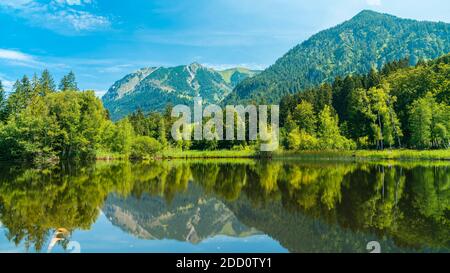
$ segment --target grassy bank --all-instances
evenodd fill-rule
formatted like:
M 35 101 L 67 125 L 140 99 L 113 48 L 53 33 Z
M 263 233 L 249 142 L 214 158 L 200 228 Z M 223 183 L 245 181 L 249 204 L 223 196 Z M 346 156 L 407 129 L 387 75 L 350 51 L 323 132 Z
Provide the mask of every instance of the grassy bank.
M 450 149 L 445 150 L 428 150 L 424 151 L 412 150 L 392 150 L 376 151 L 368 150 L 346 151 L 277 151 L 272 154 L 272 158 L 277 158 L 281 159 L 286 158 L 315 159 L 319 159 L 368 160 L 450 160 Z M 170 150 L 159 153 L 158 157 L 163 158 L 251 158 L 259 156 L 254 150 L 233 151 L 229 150 L 207 151 L 190 151 Z
M 283 151 L 275 152 L 273 156 L 275 158 L 293 158 L 316 159 L 345 159 L 368 160 L 450 160 L 450 148 L 445 150 L 427 150 L 423 151 L 415 150 L 387 150 L 381 151 L 367 150 L 345 151 L 304 151 L 300 152 L 288 151 Z
M 129 157 L 123 154 L 102 151 L 98 151 L 96 155 L 96 159 L 102 161 L 119 160 L 127 160 L 128 158 Z
M 204 151 L 200 151 L 190 150 L 186 151 L 176 150 L 167 150 L 158 154 L 157 157 L 165 159 L 168 158 L 180 159 L 187 158 L 187 159 L 194 158 L 251 158 L 256 157 L 256 152 L 252 150 L 224 150 Z
M 445 150 L 427 150 L 423 151 L 413 150 L 389 150 L 379 151 L 367 150 L 345 151 L 278 151 L 270 154 L 273 159 L 318 159 L 349 160 L 450 160 L 450 149 Z M 159 153 L 154 157 L 157 159 L 203 159 L 226 158 L 258 158 L 258 153 L 253 150 L 227 150 L 199 151 L 193 150 L 183 151 L 175 149 L 169 149 Z M 128 158 L 125 155 L 102 152 L 97 155 L 97 160 L 124 160 Z

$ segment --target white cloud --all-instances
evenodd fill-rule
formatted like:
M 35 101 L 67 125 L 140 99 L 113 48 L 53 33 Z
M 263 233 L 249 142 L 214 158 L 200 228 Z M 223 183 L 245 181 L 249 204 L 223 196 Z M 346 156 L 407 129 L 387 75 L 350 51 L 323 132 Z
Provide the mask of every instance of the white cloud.
M 0 80 L 2 83 L 2 85 L 4 89 L 6 92 L 7 93 L 11 92 L 12 88 L 13 88 L 14 82 L 10 80 L 8 80 L 8 79 L 5 75 L 0 73 Z
M 106 29 L 110 27 L 111 23 L 107 17 L 94 14 L 83 9 L 83 6 L 94 3 L 92 0 L 54 0 L 46 4 L 33 0 L 0 0 L 0 9 L 21 18 L 26 20 L 33 25 L 46 28 L 65 35 L 75 35 L 87 32 Z M 72 8 L 77 5 L 77 8 Z
M 0 4 L 1 6 L 5 6 L 13 8 L 19 8 L 27 5 L 28 4 L 32 3 L 35 0 L 0 0 Z
M 247 63 L 231 64 L 216 64 L 206 63 L 202 63 L 202 65 L 219 71 L 228 69 L 233 68 L 245 68 L 253 70 L 263 70 L 267 68 L 269 66 L 262 64 Z
M 102 91 L 98 90 L 93 92 L 95 93 L 95 95 L 99 98 L 103 97 L 107 92 L 108 91 L 100 90 Z
M 6 92 L 11 92 L 13 88 L 14 82 L 12 81 L 7 80 L 3 79 L 1 80 L 2 82 L 3 87 Z
M 0 62 L 7 64 L 11 66 L 18 66 L 32 68 L 36 69 L 37 68 L 41 68 L 46 66 L 46 64 L 40 61 L 34 56 L 15 50 L 8 49 L 4 49 L 0 48 Z
M 76 5 L 80 6 L 81 5 L 88 4 L 92 4 L 92 0 L 54 0 L 55 3 L 71 5 L 70 6 Z
M 131 69 L 132 65 L 130 64 L 121 64 L 117 65 L 107 66 L 99 69 L 99 72 L 102 73 L 117 73 L 121 72 L 128 71 Z
M 13 50 L 3 49 L 0 48 L 0 59 L 12 60 L 15 61 L 28 62 L 33 61 L 33 57 L 27 54 L 25 54 L 21 52 Z
M 366 0 L 366 3 L 371 6 L 380 6 L 382 5 L 381 0 Z

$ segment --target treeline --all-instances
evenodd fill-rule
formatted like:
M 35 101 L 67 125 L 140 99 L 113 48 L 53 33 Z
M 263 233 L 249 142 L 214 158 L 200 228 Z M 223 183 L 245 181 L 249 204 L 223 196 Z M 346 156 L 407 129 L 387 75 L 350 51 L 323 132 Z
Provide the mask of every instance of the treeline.
M 171 134 L 171 129 L 173 124 L 178 118 L 171 117 L 172 105 L 168 104 L 163 113 L 157 112 L 151 112 L 146 114 L 140 109 L 130 115 L 127 119 L 132 125 L 136 134 L 143 136 L 149 136 L 158 140 L 164 148 L 172 148 L 184 150 L 232 150 L 230 149 L 238 150 L 249 149 L 257 143 L 256 141 L 235 140 L 231 141 L 227 140 L 205 140 L 207 139 L 199 140 L 193 140 L 194 131 L 191 129 L 192 140 L 174 140 Z M 246 120 L 246 131 L 248 136 L 249 125 L 248 127 L 248 120 Z M 210 119 L 204 119 L 202 123 L 206 123 Z M 235 134 L 236 136 L 237 126 L 235 126 Z M 224 124 L 224 133 L 226 129 Z
M 280 106 L 280 116 L 283 144 L 286 149 L 296 149 L 300 150 L 328 148 L 337 149 L 345 149 L 346 140 L 353 142 L 359 149 L 375 149 L 398 148 L 429 149 L 448 148 L 450 143 L 450 80 L 448 76 L 450 72 L 450 54 L 433 61 L 419 61 L 415 67 L 410 67 L 408 58 L 386 64 L 381 71 L 372 70 L 366 75 L 349 75 L 343 78 L 338 76 L 332 84 L 324 84 L 316 88 L 283 97 Z M 324 143 L 323 134 L 323 110 L 331 112 L 330 116 L 339 128 L 333 130 L 333 141 L 328 144 Z
M 450 139 L 450 81 L 448 76 L 450 72 L 450 54 L 433 61 L 426 62 L 421 60 L 416 66 L 411 67 L 409 57 L 386 64 L 379 72 L 373 69 L 366 75 L 349 75 L 345 77 L 337 77 L 332 84 L 326 84 L 283 97 L 280 103 L 280 140 L 283 148 L 287 150 L 315 150 L 386 149 L 397 148 L 430 149 L 448 148 Z M 150 136 L 160 141 L 163 145 L 186 150 L 218 150 L 222 149 L 233 150 L 251 149 L 257 145 L 259 141 L 223 141 L 219 140 L 183 141 L 173 142 L 170 132 L 174 119 L 170 117 L 171 107 L 170 104 L 163 113 L 154 112 L 146 114 L 139 110 L 128 117 L 138 135 Z M 248 120 L 246 120 L 246 127 L 248 136 Z
M 312 89 L 283 97 L 280 106 L 280 142 L 285 150 L 331 150 L 399 148 L 430 149 L 448 148 L 450 143 L 450 54 L 436 60 L 427 62 L 421 61 L 414 67 L 410 67 L 408 58 L 387 64 L 380 72 L 373 69 L 366 75 L 350 75 L 336 78 L 333 84 L 324 84 Z M 26 75 L 14 84 L 13 91 L 7 98 L 0 81 L 0 158 L 5 160 L 46 160 L 76 158 L 80 159 L 116 156 L 124 158 L 150 158 L 163 149 L 172 148 L 187 150 L 216 150 L 220 149 L 235 150 L 252 149 L 258 147 L 260 141 L 229 141 L 225 140 L 175 141 L 170 134 L 172 125 L 176 119 L 171 117 L 172 107 L 168 104 L 164 112 L 143 113 L 139 110 L 128 117 L 114 123 L 93 91 L 80 92 L 73 72 L 63 77 L 57 89 L 50 73 L 46 69 L 39 77 L 35 75 L 31 80 Z M 247 136 L 249 127 L 246 119 Z
M 85 159 L 94 158 L 104 154 L 119 154 L 123 157 L 140 158 L 149 157 L 162 148 L 161 144 L 155 139 L 149 136 L 136 135 L 132 125 L 127 119 L 114 123 L 109 119 L 109 114 L 104 108 L 101 101 L 95 95 L 93 91 L 87 91 L 79 92 L 73 71 L 63 77 L 58 90 L 51 75 L 46 69 L 40 77 L 34 76 L 31 81 L 26 75 L 14 84 L 12 94 L 6 98 L 4 90 L 0 82 L 0 158 L 4 160 L 44 161 L 64 159 Z

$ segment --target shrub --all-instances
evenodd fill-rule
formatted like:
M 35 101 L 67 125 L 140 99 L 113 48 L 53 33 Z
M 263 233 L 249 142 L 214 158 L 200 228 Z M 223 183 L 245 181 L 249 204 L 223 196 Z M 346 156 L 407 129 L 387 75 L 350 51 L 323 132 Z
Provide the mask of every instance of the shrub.
M 139 136 L 134 139 L 131 150 L 131 158 L 136 159 L 141 159 L 148 158 L 154 155 L 162 149 L 162 144 L 160 143 L 155 139 L 151 137 L 145 136 Z

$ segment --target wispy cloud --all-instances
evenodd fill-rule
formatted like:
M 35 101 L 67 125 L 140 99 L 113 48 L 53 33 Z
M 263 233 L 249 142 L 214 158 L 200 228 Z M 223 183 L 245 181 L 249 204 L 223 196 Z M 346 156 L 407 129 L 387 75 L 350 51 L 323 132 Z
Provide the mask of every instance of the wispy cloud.
M 0 48 L 0 63 L 4 63 L 9 65 L 12 66 L 16 66 L 32 68 L 36 69 L 37 68 L 45 67 L 45 63 L 39 61 L 37 57 L 22 52 L 17 50 L 8 49 L 4 49 Z
M 0 9 L 15 16 L 22 18 L 28 21 L 30 24 L 49 29 L 58 33 L 66 35 L 75 35 L 93 31 L 108 29 L 111 25 L 110 21 L 106 16 L 97 15 L 83 9 L 83 7 L 92 4 L 92 0 L 54 0 L 47 3 L 42 3 L 35 0 L 0 0 Z
M 8 93 L 11 91 L 14 84 L 14 82 L 4 75 L 5 74 L 0 73 L 0 80 L 5 91 Z M 1 224 L 0 226 L 1 228 Z
M 371 6 L 380 6 L 382 5 L 381 0 L 366 0 L 366 3 Z
M 103 68 L 100 68 L 99 71 L 101 73 L 117 73 L 121 72 L 128 71 L 134 66 L 130 64 L 119 64 L 117 65 L 107 66 Z
M 268 66 L 269 65 L 260 64 L 248 63 L 228 64 L 216 64 L 206 63 L 202 63 L 204 66 L 212 68 L 219 71 L 228 69 L 233 68 L 245 68 L 253 70 L 263 70 L 267 68 Z
M 0 59 L 12 60 L 19 61 L 24 61 L 26 62 L 33 61 L 34 58 L 31 56 L 22 52 L 13 50 L 3 49 L 0 48 Z
M 92 2 L 92 0 L 54 0 L 54 2 L 61 4 L 74 5 L 78 5 L 78 6 L 86 4 L 91 4 Z
M 104 96 L 107 92 L 108 91 L 102 90 L 98 90 L 94 91 L 95 95 L 100 98 Z
M 264 30 L 254 30 L 250 31 L 246 30 L 238 31 L 215 31 L 199 30 L 193 31 L 189 30 L 181 31 L 176 31 L 168 30 L 164 31 L 151 29 L 139 30 L 134 33 L 135 39 L 139 42 L 153 43 L 157 44 L 199 47 L 222 47 L 245 46 L 251 46 L 265 44 L 272 44 L 281 41 L 291 40 L 295 37 L 299 37 L 299 32 L 293 31 L 280 31 L 277 35 L 273 35 Z M 266 39 L 269 35 L 271 39 Z

